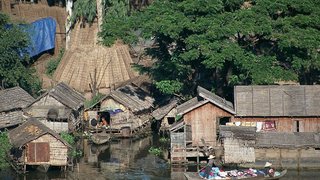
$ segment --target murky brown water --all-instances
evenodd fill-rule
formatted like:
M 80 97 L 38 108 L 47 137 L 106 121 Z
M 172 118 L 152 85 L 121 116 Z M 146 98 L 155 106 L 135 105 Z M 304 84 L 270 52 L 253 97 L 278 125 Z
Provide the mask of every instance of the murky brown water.
M 41 173 L 35 170 L 31 170 L 25 175 L 18 175 L 14 172 L 10 170 L 4 171 L 0 171 L 0 180 L 13 180 L 17 179 L 30 180 L 64 180 L 68 179 L 75 180 L 114 180 L 112 179 L 119 180 L 149 180 L 184 179 L 183 172 L 186 171 L 194 171 L 198 168 L 193 166 L 187 167 L 172 167 L 167 162 L 168 153 L 165 151 L 161 158 L 149 153 L 148 151 L 151 146 L 162 147 L 165 149 L 165 144 L 159 142 L 157 137 L 150 136 L 139 140 L 125 139 L 112 142 L 110 144 L 95 146 L 84 140 L 83 147 L 84 155 L 75 166 L 73 170 L 66 173 L 62 172 L 58 169 L 51 169 L 46 173 Z M 320 179 L 320 171 L 316 170 L 310 171 L 289 171 L 285 177 L 281 180 L 299 180 Z

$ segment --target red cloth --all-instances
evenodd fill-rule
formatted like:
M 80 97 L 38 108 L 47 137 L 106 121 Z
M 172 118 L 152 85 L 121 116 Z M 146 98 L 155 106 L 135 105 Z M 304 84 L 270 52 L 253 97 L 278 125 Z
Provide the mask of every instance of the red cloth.
M 276 126 L 275 121 L 265 121 L 264 123 L 263 121 L 262 130 L 265 131 L 272 131 L 276 130 Z

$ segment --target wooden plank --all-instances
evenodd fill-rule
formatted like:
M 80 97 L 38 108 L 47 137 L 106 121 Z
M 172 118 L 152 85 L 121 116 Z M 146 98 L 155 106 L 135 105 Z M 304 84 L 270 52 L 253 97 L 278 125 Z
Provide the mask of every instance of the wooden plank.
M 28 143 L 27 148 L 28 146 L 27 151 L 27 162 L 36 162 L 36 158 L 35 155 L 36 157 L 35 146 L 36 146 L 35 143 Z

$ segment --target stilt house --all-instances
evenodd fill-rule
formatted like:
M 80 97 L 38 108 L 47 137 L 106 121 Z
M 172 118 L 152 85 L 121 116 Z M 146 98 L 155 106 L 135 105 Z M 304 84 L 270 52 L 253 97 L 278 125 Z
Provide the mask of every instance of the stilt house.
M 13 164 L 18 165 L 21 169 L 21 170 L 25 171 L 27 165 L 34 165 L 39 166 L 39 165 L 47 167 L 52 166 L 67 166 L 67 155 L 69 144 L 60 137 L 57 133 L 50 129 L 39 121 L 33 118 L 28 120 L 24 123 L 18 127 L 10 131 L 9 132 L 9 138 L 12 145 L 11 156 Z
M 154 99 L 150 95 L 140 88 L 132 84 L 128 84 L 115 90 L 108 94 L 97 103 L 90 108 L 89 108 L 87 112 L 89 121 L 95 118 L 98 113 L 99 115 L 99 122 L 103 116 L 106 120 L 108 126 L 112 129 L 118 132 L 124 136 L 130 136 L 134 131 L 138 131 L 142 126 L 143 128 L 146 124 L 150 125 L 151 114 L 153 107 Z
M 192 146 L 203 146 L 201 139 L 204 139 L 208 145 L 215 146 L 217 142 L 217 137 L 219 125 L 225 125 L 226 123 L 231 121 L 231 119 L 235 113 L 232 103 L 199 86 L 197 89 L 198 93 L 198 96 L 182 104 L 177 107 L 177 112 L 178 116 L 182 116 L 183 120 L 186 125 L 191 125 L 192 141 Z
M 19 124 L 23 122 L 26 118 L 24 118 L 22 109 L 26 107 L 34 101 L 35 99 L 29 94 L 26 91 L 19 87 L 14 87 L 9 89 L 1 90 L 0 93 L 0 129 L 7 128 L 18 125 Z
M 177 109 L 176 109 L 178 101 L 174 99 L 172 100 L 166 104 L 157 108 L 156 110 L 152 112 L 152 117 L 158 122 L 157 124 L 161 127 L 159 128 L 160 132 L 164 132 L 168 131 L 171 125 L 176 122 L 176 117 Z
M 256 126 L 258 130 L 266 131 L 287 132 L 320 132 L 320 85 L 272 85 L 270 86 L 236 86 L 234 90 L 234 94 L 236 115 L 232 121 L 237 122 L 244 124 Z
M 71 132 L 77 130 L 80 126 L 82 122 L 85 98 L 79 93 L 65 84 L 65 83 L 61 82 L 53 88 L 41 96 L 25 109 L 25 112 L 31 117 L 33 117 L 39 120 L 47 126 L 52 129 L 59 133 L 62 132 Z

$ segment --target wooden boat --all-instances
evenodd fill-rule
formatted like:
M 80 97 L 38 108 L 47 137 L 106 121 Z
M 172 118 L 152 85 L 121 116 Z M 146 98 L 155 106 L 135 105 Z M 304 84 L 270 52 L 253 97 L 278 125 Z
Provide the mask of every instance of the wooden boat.
M 98 145 L 103 144 L 109 142 L 111 138 L 111 134 L 105 133 L 107 132 L 103 132 L 99 133 L 96 133 L 91 136 L 91 140 L 93 143 Z
M 287 173 L 287 169 L 280 171 L 280 175 L 273 177 L 256 176 L 254 177 L 229 177 L 223 178 L 219 177 L 219 179 L 224 180 L 239 179 L 262 180 L 274 180 L 278 179 L 282 177 Z M 203 178 L 201 178 L 198 172 L 185 172 L 184 174 L 187 179 L 190 180 L 203 180 Z M 214 178 L 210 178 L 213 180 L 214 180 Z

